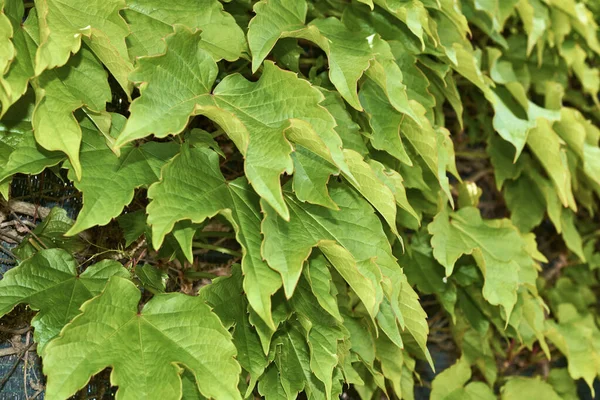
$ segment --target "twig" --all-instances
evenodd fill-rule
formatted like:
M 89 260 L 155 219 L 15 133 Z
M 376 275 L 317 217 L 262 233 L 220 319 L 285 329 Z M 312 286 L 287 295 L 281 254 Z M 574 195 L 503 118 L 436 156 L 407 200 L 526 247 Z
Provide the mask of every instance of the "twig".
M 23 389 L 25 393 L 26 400 L 29 400 L 29 396 L 27 390 L 27 367 L 29 352 L 29 346 L 28 346 L 23 358 L 24 359 L 23 374 Z M 30 333 L 28 330 L 26 337 L 26 344 L 29 345 L 30 343 Z
M 13 252 L 2 244 L 0 242 L 0 251 L 1 251 L 6 254 L 13 259 L 13 260 L 18 261 L 19 259 Z
M 15 329 L 2 326 L 0 326 L 0 332 L 9 333 L 13 334 L 14 335 L 21 335 L 27 333 L 32 328 L 29 326 L 27 326 L 23 328 Z
M 37 217 L 46 218 L 50 212 L 49 208 L 39 206 L 29 203 L 22 201 L 16 201 L 12 200 L 8 202 L 8 208 L 13 212 L 30 216 L 31 217 Z
M 20 220 L 20 218 L 13 212 L 11 212 L 11 213 L 16 220 L 24 227 L 26 231 L 36 239 L 44 249 L 48 249 L 48 247 L 32 230 Z
M 3 357 L 10 356 L 15 354 L 19 354 L 22 350 L 14 347 L 9 347 L 11 348 L 6 348 L 0 349 L 0 358 Z M 32 349 L 30 350 L 35 350 L 37 346 L 36 346 L 34 342 L 34 345 Z
M 14 363 L 12 365 L 8 372 L 4 375 L 0 381 L 0 391 L 3 391 L 2 390 L 16 369 L 20 361 L 23 356 L 29 349 L 31 347 L 35 344 L 35 342 L 31 342 L 26 348 L 22 349 Z
M 219 252 L 237 257 L 242 257 L 242 253 L 229 249 L 222 247 L 204 243 L 198 242 L 194 242 L 192 246 L 195 248 L 199 248 L 201 249 L 217 251 Z M 198 252 L 194 252 L 195 255 Z

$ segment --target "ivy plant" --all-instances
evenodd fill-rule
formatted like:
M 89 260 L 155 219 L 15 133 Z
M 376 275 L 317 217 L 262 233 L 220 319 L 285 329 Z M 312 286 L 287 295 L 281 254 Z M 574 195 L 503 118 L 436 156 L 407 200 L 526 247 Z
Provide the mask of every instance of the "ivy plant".
M 600 7 L 595 0 L 182 0 L 171 2 L 153 0 L 0 0 L 0 191 L 10 212 L 11 181 L 48 172 L 64 186 L 73 187 L 81 200 L 74 220 L 57 207 L 15 248 L 1 247 L 18 264 L 0 279 L 0 317 L 22 303 L 37 312 L 31 323 L 46 379 L 46 399 L 69 399 L 93 377 L 107 367 L 118 399 L 295 399 L 334 399 L 349 389 L 362 399 L 414 399 L 415 387 L 426 386 L 432 399 L 577 398 L 578 379 L 591 388 L 600 371 L 600 334 L 597 309 L 600 256 L 598 208 L 600 192 L 600 46 L 598 30 Z M 440 337 L 452 347 L 452 366 L 442 366 L 436 359 Z M 438 368 L 432 384 L 423 376 Z

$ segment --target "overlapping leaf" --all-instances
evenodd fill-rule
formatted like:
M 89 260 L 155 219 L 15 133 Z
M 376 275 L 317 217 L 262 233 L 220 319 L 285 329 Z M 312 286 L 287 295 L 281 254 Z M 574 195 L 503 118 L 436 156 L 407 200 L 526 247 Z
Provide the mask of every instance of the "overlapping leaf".
M 401 346 L 402 342 L 398 334 L 398 326 L 409 331 L 424 349 L 427 327 L 424 314 L 412 289 L 408 284 L 393 256 L 380 224 L 367 202 L 345 186 L 335 186 L 330 189 L 331 196 L 340 209 L 336 211 L 299 202 L 290 191 L 284 193 L 291 212 L 290 222 L 286 222 L 264 203 L 263 207 L 266 215 L 262 225 L 264 240 L 262 247 L 262 253 L 270 266 L 281 274 L 285 291 L 289 298 L 292 294 L 300 276 L 304 263 L 315 247 L 319 248 L 338 272 L 347 282 L 361 300 L 370 316 L 377 319 L 383 331 L 396 343 Z
M 237 359 L 240 364 L 250 375 L 251 380 L 246 392 L 250 393 L 254 388 L 258 379 L 263 373 L 268 363 L 267 357 L 263 351 L 259 337 L 255 329 L 251 326 L 248 315 L 248 303 L 246 298 L 238 294 L 243 291 L 241 270 L 237 264 L 232 269 L 231 276 L 215 280 L 212 284 L 205 287 L 199 292 L 199 297 L 205 300 L 212 308 L 226 327 L 233 327 L 232 339 L 237 351 Z
M 431 241 L 434 256 L 446 269 L 446 275 L 451 276 L 456 262 L 463 254 L 472 254 L 479 266 L 485 278 L 485 283 L 483 289 L 483 295 L 491 304 L 500 305 L 505 309 L 507 320 L 517 300 L 517 291 L 519 287 L 519 273 L 521 269 L 530 268 L 534 262 L 526 252 L 526 244 L 511 223 L 506 220 L 482 220 L 479 211 L 471 206 L 450 214 L 447 210 L 439 213 L 428 227 L 429 233 L 433 235 Z
M 48 378 L 46 393 L 47 397 L 62 398 L 69 397 L 86 384 L 90 377 L 108 366 L 113 366 L 111 382 L 120 388 L 117 396 L 122 399 L 133 399 L 150 396 L 168 399 L 180 399 L 182 388 L 178 364 L 184 366 L 192 372 L 201 393 L 207 397 L 241 399 L 237 386 L 240 367 L 235 358 L 236 352 L 231 336 L 224 328 L 220 320 L 199 297 L 193 297 L 178 293 L 157 295 L 138 313 L 138 305 L 141 295 L 139 290 L 129 281 L 115 276 L 109 282 L 101 295 L 86 303 L 82 308 L 82 314 L 64 328 L 60 337 L 50 343 L 44 350 L 44 371 Z
M 15 268 L 6 273 L 0 281 L 0 316 L 6 314 L 18 304 L 24 303 L 39 311 L 32 323 L 35 329 L 35 338 L 40 353 L 49 341 L 59 334 L 62 328 L 80 313 L 79 308 L 83 303 L 101 292 L 109 278 L 113 276 L 128 277 L 130 273 L 117 262 L 108 260 L 102 261 L 88 268 L 80 275 L 77 270 L 78 265 L 75 259 L 67 252 L 61 249 L 47 249 L 35 254 Z
M 108 148 L 104 139 L 90 122 L 86 120 L 81 123 L 84 130 L 84 135 L 80 158 L 82 167 L 86 173 L 78 180 L 72 167 L 70 171 L 70 177 L 73 181 L 77 189 L 83 193 L 83 206 L 74 225 L 67 234 L 71 236 L 96 225 L 105 225 L 113 218 L 122 213 L 124 207 L 131 202 L 136 188 L 150 185 L 159 179 L 161 167 L 177 152 L 178 146 L 174 143 L 163 143 L 149 142 L 138 147 L 127 146 L 122 149 L 119 158 Z M 112 134 L 116 135 L 124 124 L 124 118 L 114 113 L 112 127 Z
M 162 39 L 173 32 L 173 26 L 180 23 L 193 30 L 198 29 L 202 31 L 202 41 L 199 45 L 210 54 L 216 60 L 225 59 L 229 61 L 233 61 L 240 57 L 246 48 L 246 40 L 242 31 L 231 15 L 224 11 L 220 2 L 216 0 L 208 0 L 196 1 L 190 0 L 167 4 L 158 0 L 149 1 L 127 0 L 127 7 L 123 12 L 131 33 L 126 39 L 129 54 L 132 58 L 159 54 L 164 52 L 167 45 Z
M 11 44 L 14 48 L 14 52 L 18 52 L 18 57 L 13 56 L 6 68 L 0 74 L 0 101 L 2 108 L 0 111 L 0 117 L 4 116 L 11 105 L 15 103 L 27 90 L 29 80 L 34 76 L 35 53 L 36 53 L 38 37 L 37 32 L 37 14 L 33 10 L 23 25 L 22 22 L 24 11 L 24 5 L 20 2 L 9 1 L 4 7 L 4 12 L 3 17 L 9 22 L 12 33 Z M 6 49 L 4 54 L 10 55 L 10 51 Z
M 111 94 L 106 72 L 98 61 L 89 50 L 83 48 L 62 67 L 46 71 L 38 77 L 34 86 L 36 90 L 36 105 L 32 119 L 32 123 L 37 143 L 48 150 L 62 151 L 68 156 L 77 177 L 81 179 L 82 169 L 79 156 L 82 134 L 79 124 L 73 113 L 84 106 L 95 111 L 104 111 L 106 102 L 111 101 Z
M 228 134 L 245 158 L 245 173 L 254 190 L 285 219 L 289 219 L 289 212 L 281 195 L 280 176 L 284 172 L 291 174 L 294 170 L 294 162 L 290 155 L 294 149 L 293 145 L 304 148 L 316 157 L 342 171 L 352 180 L 352 174 L 348 171 L 341 148 L 342 142 L 334 129 L 336 120 L 319 104 L 323 99 L 323 95 L 306 81 L 299 78 L 293 73 L 280 69 L 270 62 L 264 64 L 263 72 L 258 82 L 249 82 L 240 75 L 228 75 L 214 90 L 212 96 L 204 96 L 198 102 L 196 113 L 205 115 L 219 124 Z M 317 199 L 312 202 L 319 203 L 321 199 Z
M 217 66 L 210 54 L 197 45 L 200 40 L 201 31 L 194 32 L 183 26 L 178 26 L 174 33 L 166 37 L 166 50 L 164 54 L 139 59 L 137 69 L 131 74 L 130 79 L 141 84 L 140 90 L 141 96 L 132 103 L 130 109 L 131 115 L 122 131 L 118 137 L 115 146 L 120 147 L 126 143 L 153 134 L 157 137 L 164 137 L 168 135 L 180 133 L 185 127 L 200 96 L 210 92 L 217 75 Z
M 127 78 L 132 69 L 127 53 L 125 38 L 129 33 L 128 25 L 118 12 L 125 7 L 125 0 L 116 0 L 108 2 L 80 0 L 72 1 L 67 4 L 56 0 L 41 0 L 35 2 L 39 20 L 39 47 L 36 52 L 35 63 L 35 76 L 39 75 L 45 70 L 49 70 L 66 64 L 71 54 L 77 53 L 81 47 L 82 39 L 102 62 L 111 72 L 125 91 L 129 93 L 131 85 Z
M 163 170 L 161 180 L 150 187 L 148 195 L 152 200 L 148 207 L 148 222 L 152 227 L 153 248 L 159 248 L 166 234 L 170 232 L 177 221 L 188 220 L 198 223 L 219 213 L 223 214 L 232 224 L 236 230 L 237 238 L 243 248 L 242 269 L 244 276 L 244 286 L 250 305 L 271 328 L 275 329 L 271 313 L 271 297 L 281 285 L 281 280 L 276 272 L 267 266 L 261 257 L 260 213 L 258 198 L 249 187 L 244 177 L 228 183 L 219 170 L 218 155 L 211 150 L 204 148 L 190 148 L 184 145 L 180 154 L 171 161 Z

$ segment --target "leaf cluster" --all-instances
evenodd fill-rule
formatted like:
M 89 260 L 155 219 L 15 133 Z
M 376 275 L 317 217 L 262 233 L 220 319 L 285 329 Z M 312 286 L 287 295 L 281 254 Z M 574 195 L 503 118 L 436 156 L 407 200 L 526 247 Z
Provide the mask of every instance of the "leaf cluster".
M 598 207 L 600 194 L 600 45 L 597 24 L 600 8 L 593 0 L 228 0 L 84 0 L 0 1 L 0 194 L 9 201 L 11 180 L 50 171 L 81 194 L 84 203 L 73 221 L 57 207 L 10 253 L 19 264 L 0 279 L 0 317 L 22 303 L 38 312 L 31 322 L 47 379 L 46 398 L 64 400 L 83 388 L 92 376 L 109 367 L 118 399 L 243 399 L 338 398 L 349 384 L 360 398 L 414 398 L 414 386 L 428 386 L 432 399 L 576 398 L 576 381 L 582 379 L 591 388 L 600 371 L 597 300 L 600 260 Z M 435 369 L 435 343 L 450 343 L 456 361 L 430 383 L 419 377 L 424 365 Z M 223 261 L 212 269 L 216 253 Z

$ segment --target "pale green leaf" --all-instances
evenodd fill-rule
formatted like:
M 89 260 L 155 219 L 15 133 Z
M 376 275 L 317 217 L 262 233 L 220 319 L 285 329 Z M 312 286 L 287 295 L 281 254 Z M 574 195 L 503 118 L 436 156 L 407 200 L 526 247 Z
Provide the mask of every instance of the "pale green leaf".
M 364 71 L 369 67 L 369 61 L 374 57 L 364 34 L 348 30 L 338 19 L 333 18 L 313 20 L 307 27 L 305 24 L 307 5 L 305 0 L 281 0 L 267 1 L 263 0 L 254 6 L 255 16 L 249 24 L 248 39 L 252 57 L 252 68 L 255 72 L 279 39 L 288 37 L 301 38 L 314 42 L 327 53 L 329 61 L 329 78 L 342 96 L 351 106 L 358 110 L 362 110 L 357 94 L 357 84 Z
M 35 55 L 37 47 L 36 41 L 24 27 L 34 24 L 38 25 L 35 11 L 31 11 L 27 20 L 22 26 L 22 21 L 24 13 L 24 7 L 22 2 L 18 2 L 10 1 L 4 9 L 4 18 L 7 18 L 12 27 L 12 43 L 18 55 L 19 56 L 13 58 L 6 72 L 0 75 L 0 101 L 2 108 L 0 111 L 0 117 L 4 116 L 8 109 L 12 105 L 26 92 L 29 80 L 34 76 L 34 69 Z
M 166 3 L 159 0 L 127 0 L 127 8 L 122 12 L 128 23 L 131 33 L 126 39 L 130 57 L 133 58 L 163 53 L 168 46 L 162 39 L 173 32 L 173 26 L 177 24 L 183 25 L 193 30 L 202 30 L 202 37 L 199 46 L 210 54 L 217 61 L 224 59 L 231 61 L 238 59 L 246 50 L 246 41 L 242 30 L 236 23 L 233 17 L 223 10 L 222 4 L 216 0 L 189 0 Z
M 589 314 L 585 315 L 581 315 L 572 304 L 567 303 L 559 304 L 557 312 L 558 322 L 551 321 L 547 321 L 547 329 L 546 336 L 561 352 L 568 359 L 568 369 L 569 373 L 573 379 L 578 379 L 583 378 L 591 388 L 595 379 L 600 373 L 600 353 L 598 350 L 598 342 L 600 339 L 600 332 L 595 324 L 593 315 Z
M 1 0 L 0 3 L 0 75 L 3 75 L 7 70 L 14 58 L 16 53 L 12 38 L 14 33 L 12 24 L 4 9 L 5 0 Z
M 567 162 L 567 156 L 566 151 L 562 148 L 560 138 L 552 129 L 550 122 L 545 119 L 538 119 L 536 127 L 530 130 L 527 139 L 527 143 L 529 147 L 536 156 L 546 171 L 555 186 L 558 195 L 564 207 L 570 207 L 575 210 L 577 209 L 571 188 L 571 177 Z
M 447 277 L 452 274 L 456 261 L 464 254 L 472 254 L 479 266 L 484 276 L 485 282 L 483 289 L 483 295 L 492 305 L 501 305 L 506 313 L 507 321 L 517 300 L 517 290 L 519 286 L 519 271 L 526 266 L 518 265 L 523 259 L 533 263 L 525 249 L 525 244 L 518 231 L 508 220 L 492 220 L 486 221 L 482 219 L 478 209 L 468 207 L 450 214 L 446 209 L 439 213 L 428 227 L 429 233 L 433 235 L 431 240 L 434 256 L 446 269 Z
M 502 90 L 490 91 L 487 96 L 494 108 L 495 113 L 493 121 L 494 128 L 503 138 L 511 143 L 516 148 L 515 160 L 519 157 L 527 141 L 530 131 L 538 125 L 538 120 L 557 121 L 560 117 L 559 112 L 542 108 L 529 100 L 526 111 L 521 108 L 517 114 L 512 110 L 522 107 L 515 103 L 506 92 L 506 89 Z
M 83 48 L 62 67 L 43 72 L 38 78 L 34 86 L 36 90 L 36 105 L 33 115 L 32 123 L 36 141 L 47 150 L 55 150 L 64 152 L 68 156 L 77 177 L 81 179 L 82 171 L 79 156 L 82 134 L 79 124 L 72 112 L 84 106 L 96 111 L 101 111 L 105 109 L 105 103 L 111 101 L 111 94 L 106 71 L 89 50 Z
M 193 113 L 200 96 L 210 92 L 218 71 L 217 66 L 210 54 L 198 46 L 201 36 L 201 31 L 193 32 L 183 26 L 177 26 L 174 33 L 166 37 L 166 53 L 142 58 L 138 60 L 137 67 L 130 77 L 132 81 L 140 83 L 140 97 L 134 100 L 130 107 L 131 115 L 116 141 L 115 146 L 120 147 L 129 142 L 153 134 L 158 138 L 180 133 L 184 129 Z
M 125 42 L 125 37 L 130 33 L 126 23 L 118 12 L 125 7 L 125 0 L 115 0 L 110 2 L 81 0 L 71 1 L 67 4 L 57 0 L 36 0 L 35 3 L 39 19 L 40 40 L 35 59 L 35 76 L 39 75 L 45 70 L 49 70 L 66 64 L 70 56 L 80 51 L 82 39 L 115 77 L 126 93 L 130 93 L 131 85 L 127 78 L 132 69 L 127 53 Z
M 465 358 L 460 358 L 455 364 L 446 369 L 436 376 L 432 383 L 431 396 L 431 400 L 440 400 L 449 398 L 453 398 L 458 395 L 454 392 L 462 392 L 465 385 L 471 378 L 471 367 Z
M 505 385 L 501 389 L 501 400 L 514 400 L 526 398 L 541 398 L 551 400 L 557 400 L 561 399 L 549 384 L 545 382 L 538 376 L 534 378 L 516 377 L 511 377 Z

